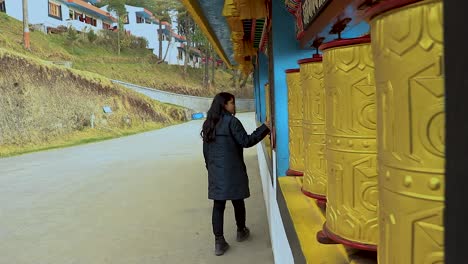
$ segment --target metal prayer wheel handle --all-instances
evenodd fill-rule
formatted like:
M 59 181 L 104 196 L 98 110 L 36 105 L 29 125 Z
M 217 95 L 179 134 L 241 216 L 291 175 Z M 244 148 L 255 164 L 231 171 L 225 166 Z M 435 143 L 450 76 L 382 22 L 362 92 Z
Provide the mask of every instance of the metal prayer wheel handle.
M 313 42 L 311 46 L 312 47 L 316 50 L 316 52 L 313 56 L 313 58 L 316 58 L 316 55 L 319 55 L 321 59 L 321 55 L 319 53 L 319 49 L 320 45 L 322 45 L 325 39 L 324 37 L 317 37 Z
M 350 18 L 346 18 L 339 20 L 333 25 L 331 30 L 330 30 L 329 34 L 336 34 L 338 35 L 338 39 L 341 39 L 341 33 L 346 27 L 352 19 Z

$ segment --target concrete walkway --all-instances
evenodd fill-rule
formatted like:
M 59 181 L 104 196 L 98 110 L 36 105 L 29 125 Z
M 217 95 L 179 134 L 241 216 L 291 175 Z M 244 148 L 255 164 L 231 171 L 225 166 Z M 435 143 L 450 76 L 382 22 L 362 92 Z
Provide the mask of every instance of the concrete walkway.
M 268 227 L 255 148 L 245 151 L 246 161 L 251 181 L 252 197 L 247 200 L 247 223 L 252 232 L 251 240 L 241 243 L 235 241 L 235 223 L 231 204 L 226 208 L 225 225 L 225 235 L 232 248 L 222 257 L 214 257 L 214 240 L 211 233 L 211 202 L 207 198 L 207 177 L 202 155 L 201 141 L 198 134 L 203 121 L 193 121 L 188 123 L 138 135 L 92 144 L 19 156 L 0 160 L 0 264 L 84 264 L 123 263 L 127 264 L 162 263 L 186 264 L 201 263 L 256 263 L 273 263 Z M 249 133 L 255 128 L 254 114 L 241 114 L 240 117 Z

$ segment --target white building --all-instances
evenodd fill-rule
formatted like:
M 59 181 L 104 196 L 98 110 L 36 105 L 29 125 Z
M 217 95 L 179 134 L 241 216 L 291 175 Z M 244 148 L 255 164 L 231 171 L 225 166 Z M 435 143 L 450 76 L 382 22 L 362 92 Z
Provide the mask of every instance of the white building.
M 90 3 L 80 0 L 28 0 L 29 24 L 40 25 L 45 32 L 49 28 L 56 28 L 60 26 L 70 27 L 71 26 L 77 30 L 86 32 L 92 29 L 97 32 L 103 29 L 109 29 L 115 21 L 115 18 L 108 13 L 96 7 Z M 22 5 L 22 1 L 18 0 L 0 0 L 0 10 L 19 20 L 23 20 Z
M 87 32 L 92 29 L 96 32 L 109 29 L 117 25 L 117 21 L 115 13 L 108 12 L 107 6 L 98 8 L 92 4 L 97 0 L 28 0 L 29 16 L 29 23 L 40 26 L 45 33 L 51 28 L 56 28 L 60 26 L 72 27 L 79 31 Z M 125 5 L 127 14 L 124 18 L 124 29 L 132 35 L 145 38 L 148 42 L 147 48 L 151 49 L 155 55 L 159 56 L 159 20 L 155 18 L 153 14 L 144 8 Z M 184 65 L 185 57 L 185 52 L 184 47 L 186 43 L 185 37 L 178 34 L 173 30 L 178 27 L 175 18 L 177 13 L 172 11 L 171 15 L 173 21 L 174 27 L 169 22 L 162 22 L 162 56 L 165 62 L 171 65 Z M 19 20 L 23 20 L 22 5 L 21 0 L 0 0 L 0 10 Z M 201 54 L 199 50 L 190 47 L 189 58 L 189 66 L 199 68 L 202 64 Z
M 137 7 L 128 5 L 124 5 L 128 14 L 124 18 L 124 29 L 134 36 L 142 37 L 146 39 L 148 43 L 148 48 L 152 50 L 155 55 L 159 57 L 159 33 L 158 35 L 160 21 L 149 11 L 142 7 Z M 162 35 L 162 57 L 167 64 L 174 65 L 184 65 L 185 56 L 185 52 L 183 48 L 186 41 L 185 37 L 174 32 L 172 25 L 164 20 L 161 24 L 163 34 Z M 191 60 L 188 64 L 192 67 L 200 67 L 201 58 L 197 53 L 192 51 Z M 100 9 L 108 12 L 108 6 L 105 6 Z M 115 16 L 117 14 L 111 13 Z

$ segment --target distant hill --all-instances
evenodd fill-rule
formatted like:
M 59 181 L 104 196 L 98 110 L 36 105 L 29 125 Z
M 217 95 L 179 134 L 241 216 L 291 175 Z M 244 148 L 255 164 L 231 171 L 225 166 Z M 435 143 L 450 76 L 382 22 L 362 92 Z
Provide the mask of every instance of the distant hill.
M 134 46 L 124 49 L 119 57 L 109 43 L 109 39 L 98 38 L 90 43 L 88 35 L 80 33 L 76 36 L 65 32 L 61 34 L 45 34 L 41 32 L 31 32 L 31 52 L 25 51 L 22 47 L 22 23 L 0 12 L 0 47 L 22 53 L 32 57 L 50 61 L 70 61 L 73 68 L 99 74 L 112 79 L 116 79 L 162 90 L 184 94 L 210 97 L 221 91 L 233 92 L 238 98 L 253 98 L 253 86 L 249 83 L 246 87 L 236 91 L 231 80 L 232 76 L 227 70 L 217 69 L 215 77 L 216 87 L 208 88 L 202 86 L 203 70 L 189 68 L 188 75 L 184 79 L 182 66 L 157 64 L 157 59 L 149 49 Z

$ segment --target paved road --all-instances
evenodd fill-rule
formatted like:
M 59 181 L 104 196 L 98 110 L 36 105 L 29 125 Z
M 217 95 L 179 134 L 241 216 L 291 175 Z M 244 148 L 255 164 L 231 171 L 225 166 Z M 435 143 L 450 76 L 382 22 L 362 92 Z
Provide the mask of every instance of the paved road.
M 75 147 L 30 154 L 0 160 L 0 264 L 7 264 L 80 264 L 123 263 L 127 264 L 160 263 L 224 263 L 273 263 L 266 213 L 262 193 L 255 148 L 249 149 L 245 154 L 251 181 L 252 197 L 247 200 L 248 225 L 252 231 L 252 240 L 241 243 L 235 241 L 235 224 L 231 205 L 226 209 L 225 226 L 226 237 L 232 248 L 224 257 L 213 256 L 214 243 L 211 232 L 211 203 L 207 198 L 207 178 L 201 152 L 201 141 L 198 134 L 202 121 L 193 121 L 188 123 L 138 135 Z M 254 114 L 241 114 L 240 117 L 248 131 L 254 130 Z

